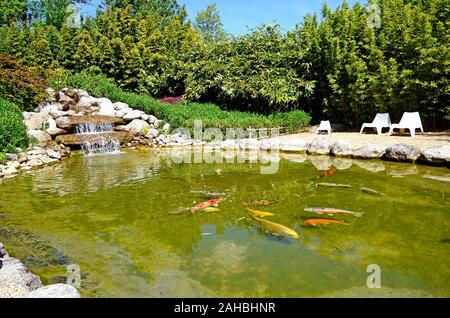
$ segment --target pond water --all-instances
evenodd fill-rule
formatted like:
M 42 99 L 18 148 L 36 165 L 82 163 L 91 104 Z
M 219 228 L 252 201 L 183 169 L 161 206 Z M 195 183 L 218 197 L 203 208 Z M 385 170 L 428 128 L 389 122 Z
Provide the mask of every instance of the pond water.
M 81 271 L 81 292 L 83 297 L 425 297 L 450 297 L 450 173 L 448 169 L 373 161 L 363 161 L 289 154 L 282 154 L 275 174 L 261 174 L 261 163 L 179 163 L 171 152 L 136 151 L 114 156 L 74 157 L 62 162 L 3 182 L 0 186 L 0 239 L 14 257 L 18 257 L 47 284 L 66 281 L 68 264 L 77 264 Z M 241 202 L 254 200 L 275 201 L 271 206 L 254 208 L 276 214 L 268 220 L 287 226 L 298 232 L 299 239 L 272 236 L 247 215 Z M 303 209 L 309 207 L 330 207 L 365 213 L 362 217 L 347 216 L 321 217 L 344 221 L 349 225 L 337 224 L 314 228 L 304 225 L 305 220 L 320 217 Z M 208 199 L 190 191 L 210 191 L 226 193 L 217 213 L 176 213 Z M 381 289 L 369 289 L 366 282 L 369 275 L 367 268 L 372 263 L 381 268 Z M 351 184 L 352 188 L 332 188 L 315 185 L 319 183 Z M 334 166 L 336 173 L 319 179 L 316 177 Z M 375 195 L 361 191 L 361 187 L 373 189 L 385 195 Z M 182 155 L 187 158 L 194 154 L 186 151 Z

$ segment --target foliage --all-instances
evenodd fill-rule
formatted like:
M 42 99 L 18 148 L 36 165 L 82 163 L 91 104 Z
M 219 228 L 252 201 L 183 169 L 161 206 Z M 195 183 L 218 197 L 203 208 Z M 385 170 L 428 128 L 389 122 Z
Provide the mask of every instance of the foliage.
M 285 113 L 278 113 L 267 116 L 248 112 L 230 111 L 221 110 L 217 105 L 200 103 L 178 104 L 167 105 L 162 103 L 146 94 L 139 94 L 126 92 L 119 88 L 110 80 L 101 75 L 94 76 L 80 73 L 71 75 L 66 77 L 67 81 L 59 83 L 59 87 L 52 82 L 52 86 L 58 88 L 65 86 L 81 88 L 96 96 L 106 97 L 114 101 L 120 101 L 129 104 L 132 108 L 144 111 L 170 123 L 173 127 L 194 128 L 194 120 L 201 120 L 205 128 L 211 127 L 216 128 L 267 128 L 286 127 L 289 131 L 293 132 L 309 124 L 310 119 L 309 115 L 304 112 L 299 110 Z
M 199 11 L 196 17 L 194 27 L 204 40 L 209 41 L 223 39 L 225 35 L 225 32 L 223 28 L 223 24 L 221 20 L 220 14 L 216 4 L 209 4 L 204 11 Z
M 14 104 L 5 100 L 6 99 L 0 98 L 0 153 L 5 152 L 15 152 L 17 147 L 23 148 L 27 147 L 28 143 L 28 139 L 25 127 L 22 121 L 22 117 L 20 109 Z
M 46 3 L 61 3 L 66 0 L 39 0 L 32 2 L 17 0 L 5 2 L 0 0 L 0 8 L 5 9 L 0 16 L 0 53 L 13 55 L 29 66 L 60 67 L 77 72 L 84 71 L 94 74 L 103 74 L 115 81 L 121 89 L 157 97 L 181 96 L 184 103 L 195 102 L 215 103 L 223 109 L 258 113 L 267 115 L 279 111 L 303 110 L 313 115 L 315 121 L 327 119 L 357 128 L 364 121 L 371 121 L 377 112 L 389 112 L 395 122 L 406 111 L 420 111 L 427 127 L 448 125 L 446 119 L 450 97 L 450 20 L 447 0 L 412 1 L 408 0 L 369 0 L 381 7 L 381 28 L 373 28 L 367 23 L 371 14 L 360 2 L 351 7 L 345 0 L 333 11 L 325 4 L 320 15 L 307 15 L 294 29 L 287 31 L 276 25 L 262 25 L 241 36 L 222 35 L 220 16 L 213 4 L 199 14 L 194 24 L 186 20 L 186 9 L 175 0 L 106 0 L 106 7 L 93 18 L 87 18 L 80 29 L 72 29 L 48 16 L 31 17 L 23 12 L 25 3 L 31 13 Z
M 45 89 L 47 85 L 41 74 L 39 74 L 38 69 L 33 71 L 23 65 L 16 59 L 10 56 L 0 54 L 0 97 L 15 103 L 20 106 L 22 110 L 33 110 L 37 105 L 45 96 Z

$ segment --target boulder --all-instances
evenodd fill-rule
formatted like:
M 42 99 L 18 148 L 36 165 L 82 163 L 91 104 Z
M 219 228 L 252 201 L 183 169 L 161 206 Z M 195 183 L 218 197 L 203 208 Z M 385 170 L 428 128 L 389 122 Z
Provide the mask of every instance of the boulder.
M 117 102 L 113 104 L 115 109 L 116 110 L 118 111 L 130 108 L 128 104 L 120 102 Z
M 352 146 L 347 142 L 347 141 L 339 139 L 341 140 L 336 140 L 332 145 L 331 147 L 330 154 L 337 157 L 347 157 L 352 156 L 353 152 Z
M 47 120 L 46 127 L 47 127 L 45 131 L 52 136 L 56 136 L 58 133 L 58 128 L 56 124 L 56 121 L 51 117 L 50 116 Z
M 110 124 L 114 126 L 124 124 L 122 119 L 110 116 L 99 116 L 89 115 L 87 116 L 68 116 L 60 117 L 56 119 L 56 123 L 58 127 L 67 131 L 72 132 L 77 125 L 87 124 L 91 123 L 96 124 Z
M 74 89 L 70 88 L 68 89 L 64 92 L 65 94 L 66 95 L 71 98 L 73 99 L 76 96 L 74 95 L 78 92 Z
M 77 106 L 81 107 L 82 108 L 87 108 L 93 106 L 94 101 L 96 101 L 96 99 L 90 96 L 82 96 L 79 100 L 77 104 Z
M 17 174 L 17 168 L 13 166 L 4 166 L 1 170 L 3 175 L 8 176 L 14 175 Z
M 164 124 L 164 125 L 162 129 L 165 133 L 168 133 L 169 132 L 171 127 L 169 123 L 168 123 Z
M 114 131 L 123 131 L 128 132 L 130 131 L 129 127 L 128 127 L 125 125 L 119 125 L 115 127 L 114 126 Z
M 37 115 L 39 114 L 33 114 L 35 115 L 31 115 L 29 119 L 24 121 L 25 127 L 26 125 L 27 130 L 40 130 L 43 128 L 44 120 L 43 116 Z
M 450 162 L 450 148 L 445 146 L 441 146 L 437 147 L 434 147 L 426 149 L 421 155 L 419 160 L 426 163 L 436 165 L 442 165 L 449 164 Z
M 28 162 L 26 162 L 25 166 L 31 167 L 35 167 L 40 166 L 44 163 L 43 162 L 40 158 L 43 156 L 38 156 L 40 157 L 35 157 L 31 158 Z
M 17 161 L 18 159 L 18 155 L 14 153 L 6 153 L 4 156 L 7 162 L 8 161 Z
M 154 124 L 157 120 L 158 122 L 158 118 L 152 115 L 149 115 L 148 121 L 150 124 Z
M 84 97 L 89 97 L 89 95 L 86 91 L 81 89 L 77 89 L 76 93 L 74 97 L 75 101 L 78 102 L 79 102 L 80 99 Z
M 116 114 L 116 110 L 115 110 L 114 106 L 110 100 L 103 100 L 99 105 L 99 115 L 108 116 L 115 116 Z
M 46 152 L 48 157 L 50 157 L 52 159 L 57 159 L 57 160 L 61 159 L 61 154 L 58 152 L 52 149 L 47 149 Z
M 147 133 L 146 136 L 148 138 L 153 139 L 157 137 L 159 135 L 159 131 L 158 130 L 154 128 L 150 128 Z
M 364 146 L 357 148 L 353 150 L 353 157 L 357 158 L 370 159 L 378 159 L 383 157 L 386 152 L 386 147 L 384 146 L 372 145 L 367 145 L 369 146 Z
M 80 295 L 76 288 L 70 285 L 66 284 L 55 284 L 53 285 L 45 286 L 34 290 L 27 294 L 24 298 L 80 298 Z
M 127 125 L 127 126 L 130 132 L 134 133 L 138 133 L 142 134 L 143 133 L 145 128 L 148 127 L 148 129 L 150 129 L 150 125 L 146 122 L 142 120 L 138 119 L 136 119 Z
M 304 152 L 308 149 L 307 148 L 308 143 L 303 140 L 300 139 L 296 140 L 291 140 L 283 142 L 282 142 L 281 146 L 281 150 L 284 152 Z
M 51 136 L 48 133 L 41 130 L 31 130 L 27 131 L 28 136 L 37 140 L 39 146 L 46 147 L 52 140 Z
M 127 121 L 131 121 L 133 120 L 140 119 L 141 117 L 144 113 L 142 111 L 136 110 L 132 110 L 123 116 L 123 119 Z
M 150 116 L 146 114 L 144 114 L 141 116 L 141 120 L 148 121 L 148 120 Z
M 421 154 L 419 149 L 416 146 L 404 144 L 397 144 L 387 148 L 385 155 L 384 154 L 385 159 L 394 161 L 407 162 L 414 162 L 419 158 Z
M 122 118 L 127 114 L 133 110 L 130 108 L 126 108 L 121 110 L 116 111 L 115 116 L 117 117 Z
M 0 272 L 0 298 L 6 298 L 23 297 L 31 291 L 42 287 L 42 284 L 38 276 L 29 272 L 25 266 L 18 260 L 9 256 L 1 243 L 0 244 L 0 265 L 1 263 Z
M 311 142 L 307 145 L 307 152 L 310 154 L 328 155 L 330 153 L 331 147 L 331 142 L 329 137 L 317 137 Z

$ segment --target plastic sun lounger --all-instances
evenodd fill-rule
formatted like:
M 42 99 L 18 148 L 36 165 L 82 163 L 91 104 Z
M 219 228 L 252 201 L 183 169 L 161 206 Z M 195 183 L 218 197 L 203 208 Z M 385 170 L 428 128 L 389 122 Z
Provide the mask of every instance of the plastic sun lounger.
M 416 129 L 420 129 L 423 134 L 424 131 L 420 115 L 418 112 L 411 113 L 405 112 L 399 124 L 393 124 L 390 129 L 389 134 L 390 137 L 395 129 L 399 129 L 402 134 L 406 128 L 410 131 L 411 137 L 415 137 L 416 131 Z
M 330 121 L 322 121 L 319 128 L 317 130 L 316 134 L 320 134 L 318 133 L 325 131 L 330 135 L 332 134 L 331 124 Z
M 390 128 L 391 126 L 391 122 L 390 115 L 387 113 L 378 113 L 372 123 L 364 123 L 361 129 L 360 134 L 362 134 L 365 128 L 372 128 L 376 129 L 378 135 L 381 135 L 383 127 L 384 128 Z

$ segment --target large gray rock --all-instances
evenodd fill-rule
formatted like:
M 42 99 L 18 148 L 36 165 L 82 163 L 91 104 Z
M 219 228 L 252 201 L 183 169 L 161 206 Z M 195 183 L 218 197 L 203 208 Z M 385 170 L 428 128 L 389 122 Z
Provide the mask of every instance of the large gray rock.
M 24 121 L 25 127 L 26 125 L 27 130 L 40 130 L 43 128 L 44 122 L 44 117 L 39 114 L 33 114 L 29 116 L 29 119 Z
M 116 111 L 115 116 L 121 118 L 122 118 L 127 114 L 133 110 L 130 108 L 126 108 L 124 109 L 123 109 Z
M 137 110 L 132 110 L 123 116 L 123 119 L 127 121 L 131 121 L 133 120 L 140 119 L 144 112 Z
M 383 157 L 386 152 L 386 148 L 385 146 L 373 145 L 368 145 L 366 146 L 362 146 L 353 150 L 353 156 L 354 158 L 373 159 L 378 159 Z
M 307 152 L 310 154 L 329 155 L 331 148 L 331 141 L 329 137 L 317 137 L 307 145 Z
M 335 141 L 331 147 L 330 154 L 334 156 L 340 156 L 345 157 L 352 156 L 353 154 L 353 149 L 351 145 L 346 141 L 341 139 L 336 141 Z
M 36 289 L 27 294 L 24 298 L 80 298 L 80 295 L 76 288 L 70 285 L 66 284 L 55 284 Z
M 158 122 L 158 118 L 152 115 L 149 115 L 148 121 L 150 124 L 154 124 L 157 120 Z
M 420 161 L 422 161 L 426 163 L 440 165 L 449 164 L 450 162 L 450 148 L 445 146 L 440 146 L 438 147 L 433 147 L 428 149 L 423 152 L 420 158 Z
M 144 131 L 146 127 L 150 128 L 150 125 L 146 122 L 142 120 L 138 119 L 136 119 L 127 125 L 127 126 L 130 132 L 134 133 L 138 133 L 142 134 Z
M 30 130 L 26 132 L 30 138 L 34 138 L 37 142 L 39 146 L 44 147 L 45 147 L 52 141 L 52 137 L 48 133 L 41 130 Z
M 129 105 L 125 103 L 119 102 L 117 102 L 113 104 L 115 109 L 115 110 L 119 111 L 120 110 L 128 109 L 129 107 Z
M 93 106 L 93 104 L 97 101 L 94 97 L 88 96 L 81 96 L 77 104 L 77 106 L 78 106 L 82 108 L 87 108 Z
M 6 298 L 23 297 L 31 291 L 42 287 L 42 284 L 38 276 L 29 272 L 25 266 L 18 260 L 9 256 L 1 243 L 0 244 L 0 298 Z
M 108 116 L 114 116 L 116 115 L 116 111 L 114 107 L 114 106 L 110 100 L 103 100 L 99 105 L 99 115 Z
M 47 120 L 46 127 L 47 127 L 45 131 L 52 136 L 56 136 L 57 135 L 59 131 L 55 120 L 51 117 L 50 116 Z
M 151 138 L 151 139 L 155 138 L 159 135 L 159 131 L 156 129 L 152 128 L 151 127 L 146 135 L 146 137 Z
M 307 150 L 307 148 L 308 144 L 303 140 L 299 139 L 297 140 L 292 140 L 286 141 L 281 143 L 281 150 L 284 152 L 303 152 Z
M 421 154 L 419 149 L 416 146 L 404 144 L 397 144 L 388 148 L 384 156 L 386 159 L 394 161 L 407 162 L 414 162 L 419 158 Z

